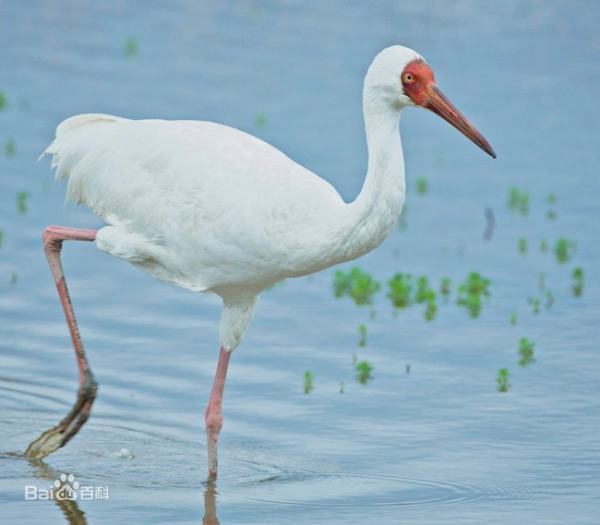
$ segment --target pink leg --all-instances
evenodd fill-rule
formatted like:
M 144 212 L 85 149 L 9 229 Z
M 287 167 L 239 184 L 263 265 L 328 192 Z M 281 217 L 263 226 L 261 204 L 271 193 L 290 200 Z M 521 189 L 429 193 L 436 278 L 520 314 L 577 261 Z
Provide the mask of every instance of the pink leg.
M 87 361 L 68 290 L 60 259 L 60 254 L 63 240 L 95 241 L 97 231 L 53 226 L 49 226 L 44 230 L 43 235 L 44 250 L 54 279 L 70 332 L 74 348 L 79 371 L 79 388 L 76 403 L 66 417 L 56 426 L 43 433 L 29 445 L 26 451 L 27 456 L 33 458 L 43 458 L 66 444 L 78 431 L 88 418 L 97 392 L 97 385 Z
M 205 419 L 207 439 L 208 457 L 208 474 L 209 480 L 214 480 L 217 476 L 218 465 L 217 456 L 217 442 L 219 434 L 223 424 L 222 409 L 222 399 L 231 352 L 226 351 L 222 346 L 221 348 L 217 368 L 211 393 L 205 413 Z

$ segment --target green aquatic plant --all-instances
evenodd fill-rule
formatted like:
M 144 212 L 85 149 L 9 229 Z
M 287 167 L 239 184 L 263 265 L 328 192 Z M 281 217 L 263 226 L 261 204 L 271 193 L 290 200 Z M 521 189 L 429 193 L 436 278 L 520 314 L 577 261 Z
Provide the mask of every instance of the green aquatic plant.
M 2 111 L 7 105 L 7 98 L 4 92 L 0 91 L 0 111 Z
M 126 58 L 130 59 L 137 55 L 139 48 L 138 40 L 134 37 L 129 37 L 125 43 L 123 51 Z
M 365 347 L 367 344 L 367 326 L 364 324 L 360 324 L 358 328 L 359 334 L 359 339 L 358 346 L 361 347 Z
M 10 138 L 6 140 L 5 145 L 5 153 L 7 157 L 13 157 L 16 151 L 15 140 Z
M 24 214 L 27 212 L 28 208 L 27 201 L 28 203 L 29 193 L 26 191 L 22 191 L 18 193 L 17 198 L 17 209 L 19 213 Z
M 417 178 L 416 183 L 416 189 L 418 194 L 425 195 L 428 191 L 428 184 L 427 179 L 423 176 L 421 176 Z
M 541 310 L 541 302 L 539 298 L 534 298 L 530 297 L 528 300 L 529 304 L 532 306 L 532 310 L 535 315 L 539 314 Z
M 445 298 L 448 298 L 451 294 L 451 279 L 446 277 L 443 277 L 441 281 L 439 290 L 441 295 Z
M 480 313 L 483 302 L 483 298 L 489 297 L 490 293 L 489 290 L 490 280 L 481 276 L 478 272 L 471 272 L 465 280 L 459 286 L 457 290 L 457 304 L 465 308 L 469 311 L 471 318 L 476 318 Z
M 497 392 L 508 392 L 510 388 L 510 374 L 509 369 L 503 368 L 498 370 L 496 381 L 497 385 Z
M 507 205 L 509 209 L 517 212 L 523 215 L 527 215 L 529 212 L 529 194 L 515 187 L 511 187 L 509 190 L 508 201 Z
M 435 317 L 437 313 L 437 304 L 435 300 L 435 296 L 434 298 L 427 301 L 427 305 L 425 310 L 424 315 L 425 320 L 430 321 L 432 321 Z
M 557 212 L 553 209 L 548 209 L 546 213 L 546 217 L 549 219 L 553 220 L 557 218 Z M 547 197 L 547 201 L 549 205 L 554 206 L 557 202 L 557 198 L 555 194 L 549 194 Z
M 426 303 L 426 309 L 423 315 L 428 322 L 434 319 L 437 312 L 436 295 L 435 291 L 430 286 L 427 277 L 422 276 L 417 279 L 414 301 L 419 304 Z
M 572 272 L 571 276 L 572 280 L 571 288 L 572 292 L 575 297 L 579 297 L 583 294 L 584 286 L 584 270 L 580 267 L 576 267 Z
M 304 394 L 309 394 L 313 391 L 314 387 L 313 376 L 312 372 L 308 371 L 305 371 L 304 374 L 303 378 L 304 388 Z
M 556 242 L 554 248 L 554 252 L 557 262 L 562 264 L 567 262 L 572 258 L 572 254 L 576 247 L 575 243 L 571 240 L 564 238 L 559 238 Z
M 415 295 L 414 299 L 416 303 L 423 303 L 428 301 L 432 299 L 435 300 L 435 292 L 429 285 L 428 280 L 426 276 L 422 276 L 417 279 Z
M 509 321 L 512 326 L 515 326 L 517 323 L 517 316 L 516 312 L 513 311 L 510 316 Z
M 519 238 L 518 241 L 518 250 L 520 254 L 525 254 L 527 251 L 528 243 L 526 238 Z
M 256 114 L 254 122 L 256 128 L 259 129 L 264 129 L 267 127 L 268 123 L 268 119 L 267 114 L 263 112 L 260 112 Z
M 518 351 L 520 359 L 519 360 L 519 365 L 523 367 L 527 366 L 535 361 L 534 353 L 534 349 L 535 345 L 532 341 L 524 337 L 519 340 L 519 344 Z
M 335 297 L 338 298 L 348 296 L 352 298 L 356 304 L 360 306 L 372 303 L 373 297 L 380 289 L 380 283 L 374 280 L 372 275 L 356 267 L 347 272 L 340 270 L 336 271 L 334 275 L 333 288 Z
M 2 248 L 4 241 L 4 233 L 1 229 L 0 231 L 0 248 Z
M 355 367 L 357 373 L 356 378 L 359 383 L 364 385 L 368 383 L 372 378 L 372 372 L 374 368 L 368 361 L 364 360 L 365 361 L 358 362 Z
M 412 284 L 412 276 L 409 274 L 397 273 L 387 281 L 388 287 L 387 297 L 390 299 L 395 308 L 405 308 L 411 304 L 411 297 L 413 285 Z

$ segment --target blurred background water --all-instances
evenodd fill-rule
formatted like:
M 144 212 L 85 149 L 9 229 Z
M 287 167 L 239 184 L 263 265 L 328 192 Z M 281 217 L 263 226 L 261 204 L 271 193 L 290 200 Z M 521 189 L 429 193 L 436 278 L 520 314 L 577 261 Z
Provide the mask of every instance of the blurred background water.
M 599 329 L 598 161 L 599 5 L 595 1 L 417 2 L 232 2 L 0 1 L 0 522 L 5 523 L 196 523 L 249 524 L 254 523 L 597 524 L 600 494 Z M 41 247 L 40 232 L 48 223 L 93 228 L 100 225 L 87 209 L 63 205 L 64 187 L 54 184 L 48 162 L 35 163 L 62 119 L 80 112 L 107 112 L 129 117 L 187 118 L 219 121 L 256 134 L 333 183 L 348 201 L 358 193 L 367 167 L 360 100 L 363 76 L 375 53 L 397 42 L 422 52 L 435 71 L 439 85 L 489 139 L 500 157 L 494 162 L 443 121 L 423 112 L 407 109 L 401 122 L 410 190 L 402 224 L 380 248 L 357 263 L 382 283 L 398 271 L 428 276 L 435 285 L 446 275 L 456 284 L 474 269 L 490 279 L 491 297 L 474 320 L 450 298 L 429 323 L 418 306 L 395 314 L 383 291 L 374 300 L 375 314 L 332 296 L 332 270 L 281 285 L 264 294 L 247 337 L 233 357 L 224 403 L 225 424 L 220 443 L 222 473 L 216 486 L 205 486 L 204 410 L 217 357 L 219 300 L 164 285 L 83 243 L 67 243 L 63 259 L 83 337 L 101 389 L 91 420 L 75 439 L 41 465 L 32 465 L 19 456 L 31 439 L 64 416 L 74 399 L 77 377 L 68 333 Z M 47 501 L 23 501 L 24 485 L 47 487 L 59 472 L 73 473 L 83 485 L 109 486 L 110 501 L 84 501 L 66 507 Z M 513 185 L 530 194 L 530 212 L 525 216 L 507 210 L 507 194 Z M 573 240 L 577 248 L 569 262 L 560 265 L 552 252 L 558 238 Z M 534 341 L 536 362 L 520 368 L 517 342 L 522 336 Z M 352 354 L 374 366 L 373 379 L 364 386 L 355 380 Z M 570 274 L 577 265 L 586 272 L 583 296 L 573 297 Z M 493 209 L 497 226 L 491 241 L 482 240 L 485 208 Z M 550 290 L 556 302 L 536 315 L 529 300 Z M 510 369 L 510 391 L 498 393 L 495 379 L 500 368 Z M 313 373 L 314 391 L 303 394 L 303 372 Z M 358 324 L 368 327 L 368 346 L 358 347 Z M 427 194 L 415 192 L 418 177 L 428 180 Z M 528 239 L 527 254 L 517 252 L 519 238 Z M 546 291 L 539 291 L 539 273 L 545 273 Z M 544 238 L 551 248 L 545 253 L 538 248 Z

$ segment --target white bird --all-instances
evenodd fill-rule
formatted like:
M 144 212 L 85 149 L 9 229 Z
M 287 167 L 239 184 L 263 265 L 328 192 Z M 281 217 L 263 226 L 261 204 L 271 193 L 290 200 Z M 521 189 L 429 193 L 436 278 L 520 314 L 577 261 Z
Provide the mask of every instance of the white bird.
M 364 79 L 363 109 L 368 149 L 368 171 L 361 191 L 355 201 L 346 204 L 334 187 L 269 144 L 240 130 L 212 122 L 192 121 L 134 120 L 109 115 L 89 114 L 70 117 L 57 127 L 56 137 L 45 153 L 52 154 L 57 179 L 67 179 L 67 199 L 87 205 L 106 225 L 97 231 L 50 226 L 43 233 L 44 247 L 70 329 L 80 372 L 80 386 L 76 404 L 64 420 L 32 442 L 25 454 L 38 459 L 65 445 L 88 419 L 97 388 L 82 345 L 60 261 L 62 240 L 94 240 L 97 248 L 130 263 L 158 279 L 195 291 L 216 293 L 224 301 L 220 327 L 220 352 L 215 378 L 205 415 L 209 479 L 217 476 L 217 439 L 222 426 L 222 396 L 231 352 L 238 346 L 251 320 L 258 294 L 282 279 L 302 276 L 357 258 L 377 247 L 392 230 L 406 200 L 403 155 L 398 126 L 402 109 L 409 106 L 428 108 L 446 120 L 494 158 L 492 147 L 437 88 L 432 71 L 423 58 L 413 50 L 395 45 L 377 54 Z

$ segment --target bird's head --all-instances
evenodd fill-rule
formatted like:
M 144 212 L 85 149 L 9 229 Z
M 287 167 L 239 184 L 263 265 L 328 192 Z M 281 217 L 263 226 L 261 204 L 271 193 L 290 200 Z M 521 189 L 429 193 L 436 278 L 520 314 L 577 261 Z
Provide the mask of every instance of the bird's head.
M 401 46 L 392 46 L 385 49 L 376 56 L 372 63 L 366 76 L 363 95 L 366 108 L 370 107 L 376 110 L 388 110 L 397 111 L 407 106 L 414 106 L 429 110 L 441 117 L 457 129 L 489 155 L 496 158 L 494 150 L 483 136 L 460 112 L 446 97 L 437 86 L 433 71 L 421 56 L 411 49 Z

